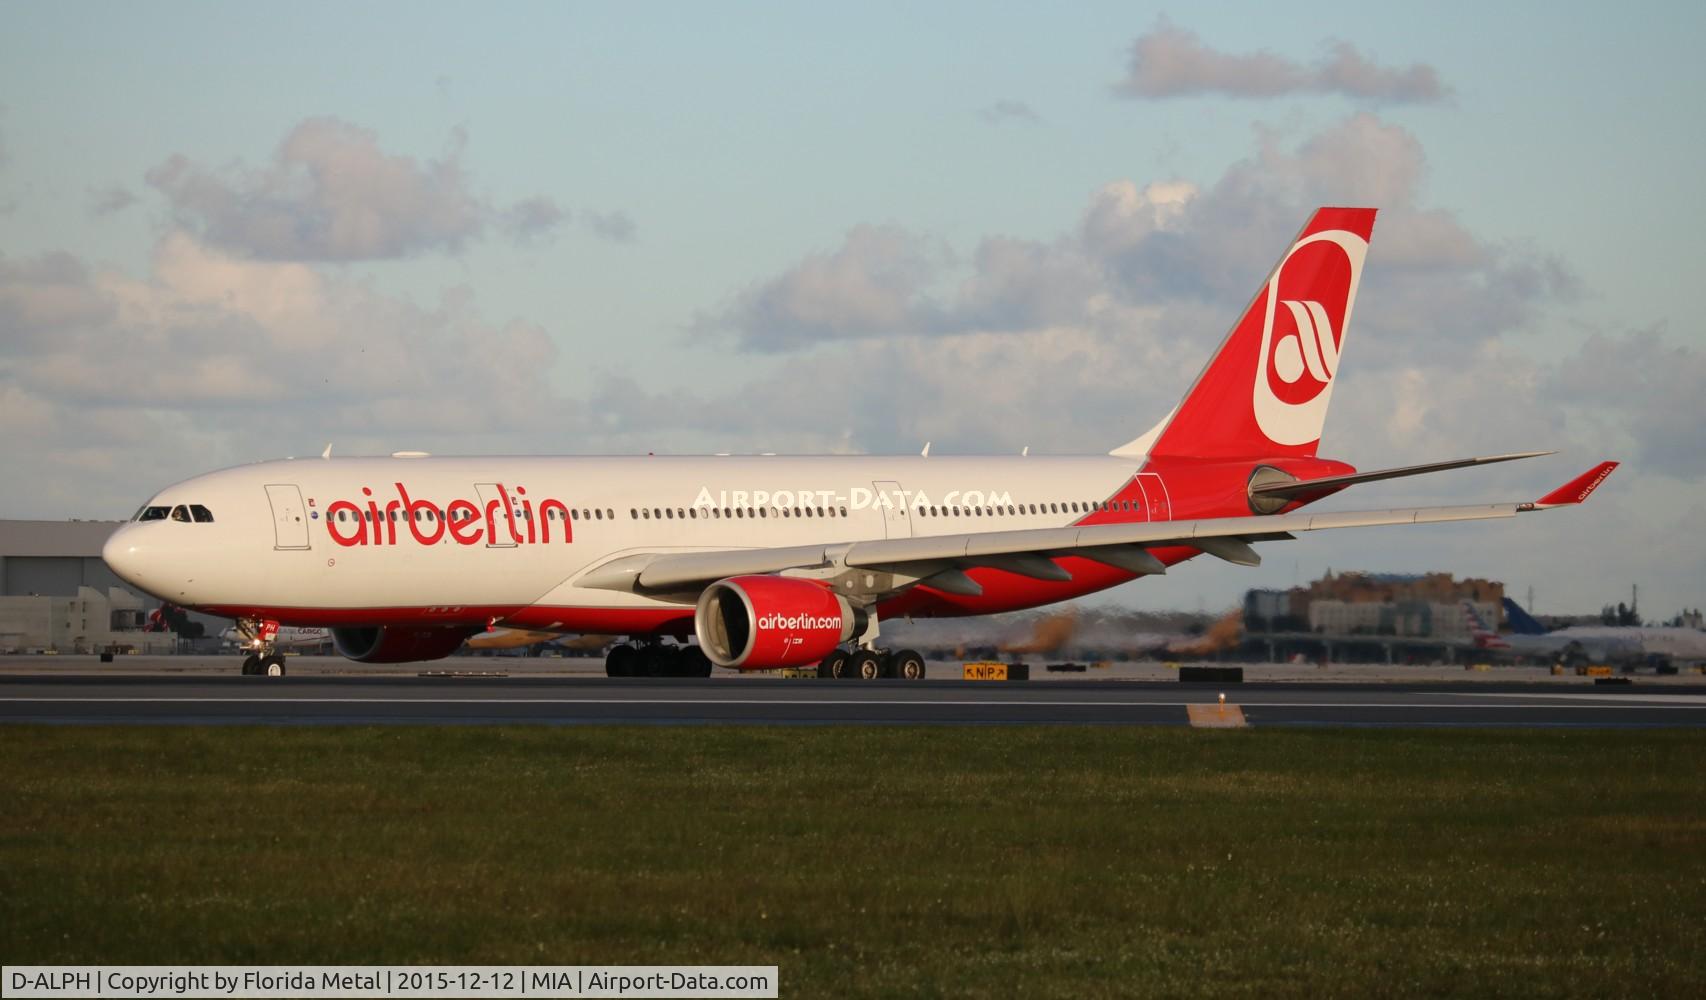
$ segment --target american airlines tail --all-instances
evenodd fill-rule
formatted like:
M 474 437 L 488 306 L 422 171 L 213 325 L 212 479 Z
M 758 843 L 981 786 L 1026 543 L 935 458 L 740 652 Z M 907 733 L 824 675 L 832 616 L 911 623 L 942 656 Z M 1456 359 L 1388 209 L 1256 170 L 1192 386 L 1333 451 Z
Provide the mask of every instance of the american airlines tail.
M 1156 430 L 1114 454 L 1145 450 L 1151 457 L 1216 458 L 1310 458 L 1316 454 L 1376 214 L 1373 208 L 1319 208 L 1287 249 L 1175 412 Z
M 1471 601 L 1463 600 L 1462 605 L 1465 616 L 1465 626 L 1476 646 L 1485 649 L 1508 649 L 1509 645 L 1482 617 Z

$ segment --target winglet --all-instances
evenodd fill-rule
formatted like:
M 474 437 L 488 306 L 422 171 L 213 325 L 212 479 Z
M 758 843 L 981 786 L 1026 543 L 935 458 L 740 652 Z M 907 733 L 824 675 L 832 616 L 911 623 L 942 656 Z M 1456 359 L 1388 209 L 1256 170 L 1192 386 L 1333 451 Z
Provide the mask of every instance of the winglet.
M 1525 509 L 1537 510 L 1582 503 L 1606 479 L 1619 463 L 1611 460 L 1601 463 L 1533 503 L 1524 505 Z

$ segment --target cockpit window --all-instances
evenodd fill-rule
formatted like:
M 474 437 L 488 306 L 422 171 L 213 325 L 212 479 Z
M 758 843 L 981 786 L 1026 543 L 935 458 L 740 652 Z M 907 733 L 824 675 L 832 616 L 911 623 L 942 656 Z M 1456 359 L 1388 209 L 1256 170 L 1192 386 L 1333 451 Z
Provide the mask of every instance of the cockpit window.
M 166 506 L 147 506 L 140 511 L 136 519 L 139 521 L 152 521 L 165 519 L 169 515 L 170 508 Z
M 207 507 L 197 504 L 193 504 L 188 507 L 196 523 L 210 523 L 214 520 L 213 516 Z
M 191 518 L 187 508 L 183 505 L 178 505 L 172 509 L 170 516 L 172 520 L 182 522 L 190 522 Z

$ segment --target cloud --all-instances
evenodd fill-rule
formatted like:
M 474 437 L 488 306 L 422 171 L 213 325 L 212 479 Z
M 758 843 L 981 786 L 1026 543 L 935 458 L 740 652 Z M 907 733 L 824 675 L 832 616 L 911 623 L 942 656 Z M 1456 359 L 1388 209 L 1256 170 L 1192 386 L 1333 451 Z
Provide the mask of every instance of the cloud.
M 1278 253 L 1313 209 L 1322 204 L 1374 204 L 1382 207 L 1363 291 L 1371 334 L 1383 363 L 1440 357 L 1442 344 L 1465 344 L 1531 323 L 1539 305 L 1573 293 L 1574 280 L 1556 259 L 1491 245 L 1475 237 L 1449 212 L 1416 204 L 1427 162 L 1419 142 L 1407 131 L 1363 112 L 1288 146 L 1269 132 L 1258 132 L 1255 152 L 1206 186 L 1183 182 L 1112 181 L 1093 193 L 1074 226 L 1047 240 L 990 234 L 961 256 L 931 236 L 891 226 L 856 226 L 833 251 L 815 254 L 733 296 L 724 307 L 701 316 L 695 325 L 702 333 L 732 335 L 743 349 L 765 352 L 801 351 L 840 341 L 901 336 L 943 337 L 990 333 L 1032 334 L 1061 328 L 1102 330 L 1129 339 L 1156 321 L 1180 330 L 1203 324 L 1224 329 L 1267 273 Z
M 81 260 L 66 252 L 51 252 L 30 258 L 10 259 L 0 256 L 0 330 L 5 348 L 0 360 L 42 351 L 60 337 L 91 326 L 110 322 L 117 315 L 114 304 L 95 290 L 89 270 Z
M 585 211 L 581 213 L 583 219 L 593 233 L 602 238 L 613 242 L 624 243 L 632 242 L 635 238 L 637 230 L 636 224 L 626 213 L 618 210 L 610 212 Z
M 211 467 L 306 450 L 312 442 L 336 441 L 340 451 L 390 451 L 427 441 L 471 452 L 513 448 L 516 441 L 541 441 L 538 429 L 561 426 L 566 408 L 549 381 L 557 350 L 544 329 L 522 321 L 491 323 L 480 316 L 470 292 L 452 288 L 425 306 L 382 294 L 363 283 L 328 275 L 306 264 L 240 258 L 180 230 L 160 238 L 145 276 L 93 269 L 64 252 L 0 262 L 0 404 L 13 442 L 0 507 L 51 513 L 54 502 L 78 516 L 125 514 L 141 493 Z
M 98 217 L 110 216 L 124 210 L 137 202 L 139 198 L 125 186 L 115 184 L 106 188 L 89 192 L 90 210 L 91 214 Z
M 381 150 L 376 132 L 333 118 L 314 118 L 301 122 L 281 142 L 268 166 L 249 168 L 236 164 L 214 170 L 176 154 L 147 172 L 146 181 L 167 198 L 175 222 L 212 246 L 262 260 L 338 261 L 402 257 L 431 252 L 458 253 L 494 224 L 517 242 L 532 242 L 547 236 L 566 215 L 545 195 L 533 196 L 505 209 L 475 195 L 461 161 L 467 137 L 459 130 L 454 133 L 442 158 L 423 162 Z
M 548 197 L 536 196 L 516 203 L 501 213 L 500 226 L 516 243 L 529 244 L 549 239 L 568 218 L 568 213 Z
M 855 226 L 835 249 L 812 254 L 749 287 L 695 323 L 702 335 L 730 337 L 741 348 L 781 359 L 743 383 L 657 405 L 612 401 L 626 431 L 719 451 L 752 443 L 763 450 L 910 451 L 932 438 L 940 450 L 1080 452 L 1108 448 L 1138 434 L 1173 405 L 1310 211 L 1324 203 L 1381 205 L 1327 437 L 1330 452 L 1376 466 L 1452 455 L 1573 445 L 1581 455 L 1632 455 L 1643 476 L 1687 483 L 1706 475 L 1706 410 L 1702 353 L 1652 332 L 1606 334 L 1552 357 L 1513 347 L 1512 334 L 1541 334 L 1550 312 L 1581 295 L 1578 278 L 1557 256 L 1498 244 L 1475 235 L 1452 211 L 1419 201 L 1428 162 L 1414 134 L 1364 112 L 1290 143 L 1258 130 L 1252 153 L 1205 183 L 1112 181 L 1093 192 L 1076 220 L 1051 238 L 987 235 L 962 255 L 929 234 L 893 226 Z M 801 421 L 800 413 L 824 414 L 821 386 L 841 384 L 847 372 L 882 372 L 835 406 L 832 419 Z M 1531 487 L 1529 470 L 1489 471 L 1476 482 Z M 1462 484 L 1444 480 L 1416 487 L 1447 501 Z M 967 399 L 1001 400 L 999 420 Z
M 978 114 L 987 124 L 996 125 L 1012 122 L 1027 124 L 1039 124 L 1042 120 L 1041 116 L 1028 104 L 1022 101 L 1003 99 L 995 102 L 979 110 Z
M 1570 421 L 1587 424 L 1576 433 L 1600 433 L 1599 445 L 1612 452 L 1628 455 L 1648 469 L 1660 470 L 1692 482 L 1706 477 L 1706 405 L 1706 353 L 1694 346 L 1669 343 L 1656 328 L 1616 335 L 1595 334 L 1545 378 L 1541 391 L 1567 404 Z
M 813 341 L 917 332 L 937 324 L 924 287 L 944 262 L 938 244 L 895 226 L 861 225 L 850 231 L 837 250 L 811 255 L 782 274 L 748 288 L 721 312 L 701 317 L 695 324 L 700 330 L 738 329 L 742 347 L 759 351 L 781 351 L 805 345 Z
M 1297 94 L 1333 94 L 1360 100 L 1393 103 L 1441 102 L 1450 95 L 1433 67 L 1418 63 L 1402 69 L 1379 66 L 1346 41 L 1331 41 L 1322 57 L 1309 66 L 1266 51 L 1241 54 L 1224 53 L 1208 47 L 1197 34 L 1164 21 L 1134 41 L 1126 77 L 1116 85 L 1115 92 L 1125 97 L 1154 99 L 1211 95 L 1241 98 L 1266 98 Z

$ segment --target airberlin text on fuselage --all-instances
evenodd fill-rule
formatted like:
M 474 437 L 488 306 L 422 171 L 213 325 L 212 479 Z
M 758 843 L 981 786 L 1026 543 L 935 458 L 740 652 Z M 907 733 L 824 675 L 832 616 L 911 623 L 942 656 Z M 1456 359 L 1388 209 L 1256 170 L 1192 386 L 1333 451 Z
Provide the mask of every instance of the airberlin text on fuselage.
M 335 500 L 325 508 L 325 524 L 333 541 L 343 546 L 396 545 L 401 536 L 422 545 L 434 545 L 447 537 L 461 545 L 494 544 L 545 544 L 552 541 L 553 524 L 560 527 L 562 544 L 572 542 L 571 520 L 566 504 L 549 497 L 534 507 L 524 487 L 497 486 L 498 497 L 481 502 L 455 498 L 442 508 L 428 500 L 413 499 L 401 482 L 393 483 L 398 497 L 381 503 L 367 486 L 362 488 L 363 501 Z M 341 520 L 339 515 L 348 513 L 352 520 Z

